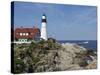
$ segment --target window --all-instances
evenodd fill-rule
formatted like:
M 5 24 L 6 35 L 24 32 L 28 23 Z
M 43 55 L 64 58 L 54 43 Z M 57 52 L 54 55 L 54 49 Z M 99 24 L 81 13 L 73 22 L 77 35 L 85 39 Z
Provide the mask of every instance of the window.
M 22 36 L 22 33 L 20 33 L 20 36 Z
M 23 36 L 25 36 L 25 33 L 23 33 Z
M 26 33 L 26 36 L 28 36 L 28 33 Z

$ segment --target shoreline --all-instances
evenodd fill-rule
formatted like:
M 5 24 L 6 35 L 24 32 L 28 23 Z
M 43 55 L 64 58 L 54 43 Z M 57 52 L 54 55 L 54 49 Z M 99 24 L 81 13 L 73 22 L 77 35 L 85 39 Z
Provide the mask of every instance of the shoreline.
M 82 46 L 90 50 L 96 51 L 97 53 L 97 40 L 57 40 L 57 43 L 62 44 L 71 43 L 72 44 L 76 44 L 80 46 Z

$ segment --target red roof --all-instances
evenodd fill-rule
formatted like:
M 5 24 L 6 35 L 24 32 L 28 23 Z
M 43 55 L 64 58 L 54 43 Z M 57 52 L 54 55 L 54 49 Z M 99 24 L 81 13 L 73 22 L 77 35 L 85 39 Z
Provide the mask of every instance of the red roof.
M 35 36 L 38 31 L 39 33 L 39 29 L 34 27 L 35 28 L 16 28 L 15 31 L 15 38 L 19 39 L 22 38 L 26 38 L 33 39 Z M 28 33 L 28 35 L 20 35 L 21 32 L 22 34 L 25 33 L 25 34 Z

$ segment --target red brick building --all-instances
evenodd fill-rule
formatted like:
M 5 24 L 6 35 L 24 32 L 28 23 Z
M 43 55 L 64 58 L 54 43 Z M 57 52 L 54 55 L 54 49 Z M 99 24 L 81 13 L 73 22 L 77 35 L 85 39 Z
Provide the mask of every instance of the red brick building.
M 21 42 L 25 43 L 24 42 L 32 41 L 33 40 L 37 41 L 40 40 L 40 30 L 39 29 L 35 27 L 31 28 L 26 28 L 20 27 L 22 28 L 16 28 L 14 32 L 14 35 L 15 41 Z

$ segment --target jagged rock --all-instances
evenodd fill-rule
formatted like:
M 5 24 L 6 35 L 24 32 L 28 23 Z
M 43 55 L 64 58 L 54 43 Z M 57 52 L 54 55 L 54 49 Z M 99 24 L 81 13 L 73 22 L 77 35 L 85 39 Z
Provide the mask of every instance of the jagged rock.
M 74 64 L 70 65 L 70 67 L 66 70 L 80 70 L 84 69 L 77 64 Z
M 26 71 L 32 72 L 32 70 L 34 70 L 33 72 L 43 72 L 58 71 L 73 70 L 91 69 L 93 69 L 97 68 L 97 54 L 94 54 L 94 52 L 89 51 L 85 48 L 76 44 L 72 43 L 64 43 L 66 44 L 59 45 L 59 46 L 63 47 L 58 49 L 56 48 L 57 49 L 51 48 L 54 50 L 37 50 L 37 49 L 32 51 L 29 55 L 27 53 L 27 58 L 25 55 L 23 61 L 25 65 L 29 66 L 30 62 L 31 64 L 31 66 L 27 68 L 27 66 L 25 71 L 28 72 Z M 33 69 L 32 68 L 33 65 Z
M 62 44 L 62 45 L 65 49 L 67 52 L 73 53 L 75 53 L 73 54 L 78 53 L 82 54 L 87 52 L 87 49 L 74 43 L 64 43 L 66 44 Z
M 90 62 L 89 65 L 86 66 L 85 69 L 96 69 L 97 67 L 97 58 L 96 57 L 92 57 L 93 59 L 94 60 Z
M 92 62 L 92 60 L 94 56 L 89 57 L 89 54 L 87 57 L 87 51 L 88 53 L 87 49 L 76 44 L 66 43 L 67 44 L 62 44 L 62 47 L 65 49 L 59 50 L 49 50 L 49 53 L 42 58 L 41 61 L 44 61 L 45 64 L 40 66 L 43 66 L 41 67 L 45 66 L 43 71 L 54 71 L 63 70 L 61 71 L 68 70 L 80 70 L 86 68 L 84 67 L 89 68 L 90 68 L 92 65 L 94 69 L 93 63 L 89 63 L 87 62 Z M 96 62 L 95 63 L 96 65 Z

